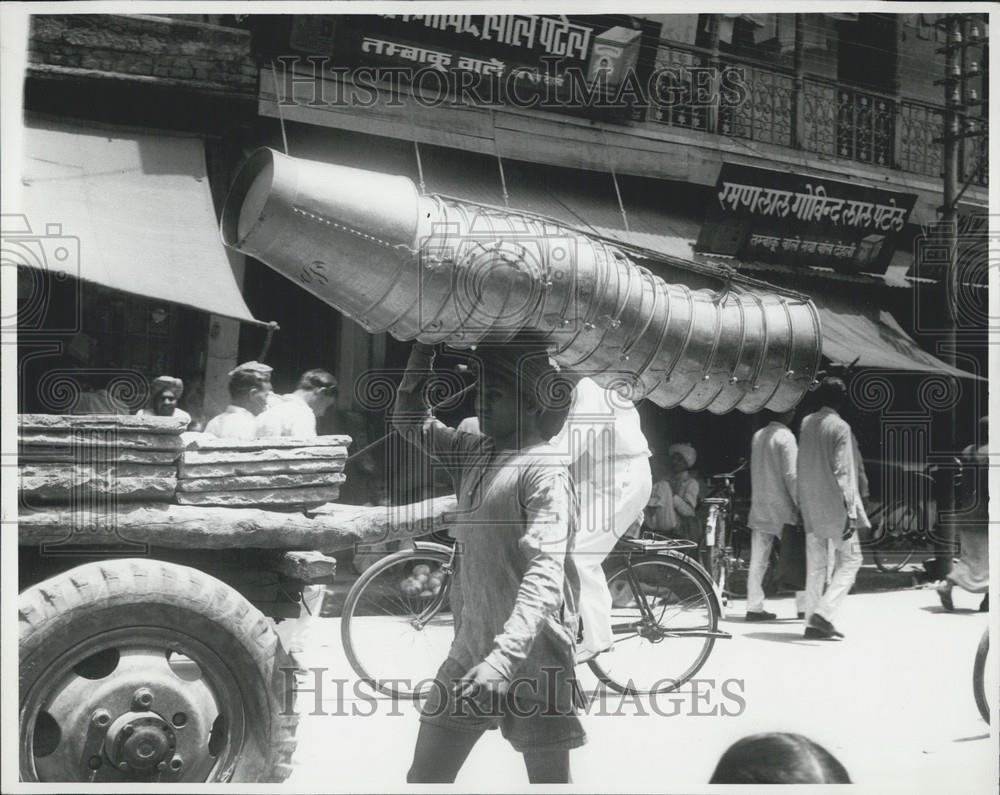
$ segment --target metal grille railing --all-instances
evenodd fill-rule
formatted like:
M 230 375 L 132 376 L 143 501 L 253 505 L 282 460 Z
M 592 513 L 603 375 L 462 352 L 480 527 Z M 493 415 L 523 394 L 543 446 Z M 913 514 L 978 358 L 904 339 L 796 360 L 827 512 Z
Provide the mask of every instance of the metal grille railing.
M 803 87 L 803 139 L 800 144 L 806 150 L 833 157 L 837 155 L 837 94 L 835 85 L 806 80 Z
M 672 126 L 703 130 L 709 130 L 708 107 L 703 103 L 695 104 L 695 70 L 708 67 L 708 57 L 701 53 L 673 47 L 660 47 L 657 52 L 656 66 L 662 75 L 656 88 L 658 101 L 651 115 L 653 120 Z
M 900 127 L 897 160 L 900 168 L 905 171 L 936 177 L 943 177 L 943 150 L 941 145 L 934 142 L 934 138 L 941 138 L 943 131 L 943 110 L 923 104 L 905 101 L 901 103 L 898 123 Z
M 662 43 L 657 52 L 657 67 L 671 67 L 670 73 L 661 78 L 659 101 L 647 117 L 654 122 L 808 151 L 832 158 L 847 160 L 939 178 L 943 173 L 943 107 L 858 89 L 808 74 L 799 81 L 789 71 L 725 55 L 718 66 L 736 71 L 745 87 L 741 101 L 698 102 L 695 73 L 712 65 L 711 54 L 705 49 Z M 962 147 L 964 176 L 974 184 L 988 185 L 988 140 L 987 136 L 965 138 Z M 664 96 L 674 100 L 663 105 Z M 975 121 L 985 127 L 986 119 Z
M 720 103 L 719 114 L 719 132 L 724 135 L 791 147 L 793 138 L 793 121 L 792 108 L 794 100 L 794 79 L 788 75 L 744 64 L 727 64 L 722 65 L 741 74 L 742 81 L 749 91 L 746 101 L 732 105 Z

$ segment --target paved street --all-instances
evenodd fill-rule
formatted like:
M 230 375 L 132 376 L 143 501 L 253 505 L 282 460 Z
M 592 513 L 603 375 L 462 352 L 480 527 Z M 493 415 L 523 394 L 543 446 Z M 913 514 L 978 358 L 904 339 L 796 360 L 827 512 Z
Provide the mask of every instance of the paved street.
M 584 718 L 590 744 L 572 754 L 573 778 L 581 789 L 601 791 L 687 791 L 705 784 L 724 748 L 742 736 L 759 731 L 777 730 L 803 733 L 827 747 L 868 792 L 996 792 L 998 757 L 975 707 L 971 684 L 973 656 L 988 616 L 973 611 L 979 599 L 956 590 L 957 613 L 943 614 L 931 590 L 907 590 L 850 596 L 838 624 L 849 637 L 840 643 L 803 640 L 801 621 L 747 625 L 738 617 L 722 622 L 735 638 L 719 642 L 699 678 L 716 682 L 700 686 L 705 697 L 694 701 L 689 687 L 684 694 L 659 697 L 657 716 L 647 700 L 630 701 L 611 693 Z M 289 783 L 305 790 L 385 791 L 402 787 L 418 727 L 411 704 L 401 704 L 392 715 L 392 701 L 381 699 L 372 717 L 339 715 L 335 684 L 324 684 L 323 707 L 330 715 L 302 717 L 297 767 Z M 457 783 L 462 788 L 501 791 L 525 788 L 527 781 L 519 756 L 493 731 L 478 744 Z M 355 679 L 341 649 L 338 618 L 321 618 L 312 623 L 307 642 L 305 665 L 326 668 L 328 680 L 347 679 L 350 694 Z M 345 702 L 340 712 L 370 712 L 373 706 L 364 700 Z M 768 602 L 779 615 L 793 615 L 793 602 L 787 599 Z M 589 669 L 578 669 L 585 686 L 597 687 Z M 744 603 L 734 602 L 729 615 L 742 616 Z M 313 696 L 302 696 L 308 711 Z

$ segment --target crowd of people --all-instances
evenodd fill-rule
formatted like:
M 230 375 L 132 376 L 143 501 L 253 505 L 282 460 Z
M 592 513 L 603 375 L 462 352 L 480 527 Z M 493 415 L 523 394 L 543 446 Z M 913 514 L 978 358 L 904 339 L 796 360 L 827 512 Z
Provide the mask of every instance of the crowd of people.
M 531 782 L 569 781 L 569 750 L 586 743 L 572 672 L 574 664 L 609 647 L 611 598 L 599 564 L 620 538 L 641 528 L 700 540 L 704 531 L 698 510 L 703 488 L 694 470 L 698 454 L 690 443 L 671 444 L 651 475 L 649 449 L 628 396 L 572 374 L 560 375 L 573 387 L 568 405 L 555 410 L 535 386 L 559 371 L 543 348 L 525 341 L 482 352 L 478 416 L 452 428 L 437 419 L 423 398 L 423 385 L 433 372 L 434 348 L 416 343 L 398 394 L 393 423 L 401 435 L 450 468 L 458 498 L 457 520 L 451 530 L 459 549 L 451 596 L 457 635 L 437 674 L 440 686 L 424 706 L 409 782 L 452 782 L 483 732 L 495 727 L 522 753 Z M 772 414 L 751 441 L 751 559 L 746 620 L 773 621 L 777 615 L 765 611 L 762 578 L 775 537 L 784 536 L 785 577 L 796 584 L 796 613 L 809 639 L 841 640 L 844 636 L 834 622 L 862 564 L 859 532 L 870 526 L 865 507 L 868 486 L 856 437 L 842 414 L 848 397 L 844 380 L 827 376 L 812 393 L 813 409 L 802 419 L 797 437 L 792 430 L 793 412 Z M 713 783 L 849 782 L 844 766 L 818 745 L 797 735 L 777 734 L 749 737 L 732 747 L 720 762 Z M 482 711 L 471 713 L 458 707 L 470 696 Z M 959 566 L 951 582 L 968 583 L 965 569 Z M 512 692 L 514 680 L 534 686 Z
M 202 432 L 221 438 L 246 439 L 277 437 L 309 438 L 317 435 L 317 422 L 336 401 L 338 386 L 336 378 L 326 370 L 312 369 L 302 374 L 293 392 L 281 396 L 273 391 L 271 380 L 273 367 L 254 361 L 241 363 L 228 374 L 229 405 L 206 423 Z M 177 405 L 185 389 L 181 379 L 164 375 L 156 378 L 151 383 L 149 404 L 136 413 L 141 416 L 169 416 L 182 418 L 192 430 L 198 430 L 189 414 Z
M 675 443 L 655 457 L 641 428 L 637 409 L 625 393 L 561 371 L 536 342 L 523 340 L 481 352 L 476 416 L 452 428 L 435 417 L 424 388 L 434 369 L 434 347 L 414 343 L 391 418 L 396 432 L 448 469 L 459 504 L 450 531 L 460 549 L 450 595 L 457 635 L 436 676 L 440 683 L 423 706 L 409 782 L 452 782 L 483 732 L 496 727 L 523 756 L 531 782 L 569 782 L 569 751 L 587 742 L 578 712 L 584 701 L 573 674 L 575 665 L 612 647 L 611 598 L 602 564 L 621 537 L 644 530 L 701 541 L 705 530 L 699 507 L 705 495 L 695 469 L 699 455 L 690 443 Z M 771 413 L 750 445 L 751 541 L 746 621 L 777 620 L 765 607 L 763 579 L 774 540 L 782 538 L 782 581 L 794 587 L 796 617 L 804 621 L 805 638 L 837 641 L 845 636 L 834 622 L 863 562 L 858 532 L 870 526 L 865 507 L 868 485 L 856 437 L 842 415 L 848 393 L 843 379 L 827 376 L 813 392 L 815 409 L 802 418 L 797 435 L 792 431 L 794 411 Z M 205 425 L 205 433 L 237 439 L 316 435 L 316 420 L 336 401 L 337 381 L 323 369 L 304 372 L 292 394 L 274 395 L 269 366 L 249 361 L 229 373 L 230 405 Z M 712 780 L 717 783 L 848 782 L 847 772 L 826 750 L 798 735 L 772 734 L 747 738 L 726 751 Z M 953 586 L 984 593 L 987 579 L 985 521 L 962 532 L 963 558 L 939 588 L 942 603 L 950 609 Z M 177 378 L 157 377 L 146 414 L 185 416 L 177 404 L 184 386 Z M 538 384 L 555 376 L 568 386 L 569 399 L 557 405 L 541 396 Z M 978 500 L 977 517 L 985 517 L 985 478 L 972 477 L 964 499 Z M 973 445 L 963 455 L 972 464 L 985 459 L 985 445 Z M 534 685 L 514 693 L 513 680 Z M 480 710 L 461 709 L 470 698 Z

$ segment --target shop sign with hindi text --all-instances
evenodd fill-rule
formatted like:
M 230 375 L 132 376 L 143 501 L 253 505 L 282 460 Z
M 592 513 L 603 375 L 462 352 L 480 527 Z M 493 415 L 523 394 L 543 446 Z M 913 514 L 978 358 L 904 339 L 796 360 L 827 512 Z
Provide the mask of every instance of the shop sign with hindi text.
M 872 188 L 851 183 L 729 163 L 723 165 L 695 248 L 699 251 L 732 256 L 742 260 L 800 266 L 821 266 L 844 272 L 884 273 L 894 252 L 899 234 L 903 231 L 917 198 L 915 194 Z

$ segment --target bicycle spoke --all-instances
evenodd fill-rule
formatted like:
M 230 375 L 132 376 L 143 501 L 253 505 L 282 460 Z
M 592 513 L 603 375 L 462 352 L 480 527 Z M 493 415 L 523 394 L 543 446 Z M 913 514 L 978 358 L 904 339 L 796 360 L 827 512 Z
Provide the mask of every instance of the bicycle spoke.
M 415 684 L 429 681 L 447 655 L 453 638 L 453 617 L 449 609 L 446 581 L 440 577 L 436 583 L 426 575 L 438 571 L 450 558 L 446 552 L 411 550 L 397 554 L 375 564 L 356 585 L 347 599 L 341 625 L 342 640 L 349 662 L 362 679 L 375 683 L 376 688 L 385 694 L 412 697 Z M 406 592 L 406 588 L 421 588 L 429 594 Z M 403 678 L 403 684 L 392 682 Z
M 624 693 L 633 688 L 637 692 L 663 691 L 675 688 L 695 674 L 707 658 L 715 639 L 705 634 L 715 629 L 717 619 L 710 584 L 681 558 L 658 557 L 641 561 L 632 566 L 633 585 L 626 585 L 624 569 L 612 576 L 609 586 L 618 605 L 612 609 L 616 641 L 612 650 L 595 658 L 590 664 L 601 680 Z

